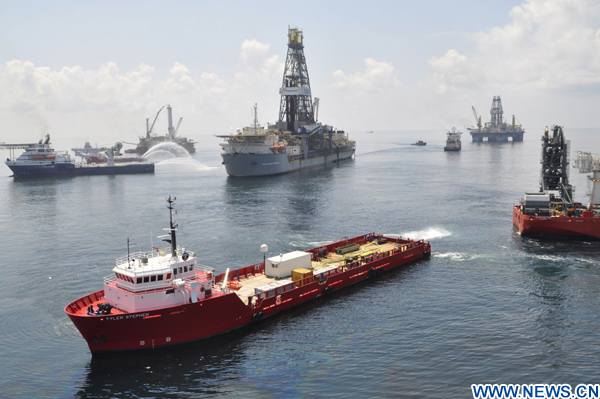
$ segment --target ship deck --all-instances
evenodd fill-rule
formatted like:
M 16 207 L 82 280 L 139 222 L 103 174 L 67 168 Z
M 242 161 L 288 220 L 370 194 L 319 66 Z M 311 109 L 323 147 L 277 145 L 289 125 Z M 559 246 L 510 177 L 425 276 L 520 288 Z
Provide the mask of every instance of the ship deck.
M 375 241 L 360 246 L 358 250 L 341 255 L 334 252 L 328 253 L 325 257 L 321 258 L 317 261 L 311 261 L 311 266 L 314 276 L 318 275 L 323 271 L 328 271 L 336 267 L 340 267 L 346 265 L 346 259 L 360 258 L 366 256 L 377 253 L 390 251 L 398 247 L 399 244 L 395 242 L 388 242 L 383 244 L 379 244 Z M 278 282 L 285 279 L 292 279 L 291 275 L 280 278 L 270 277 L 264 274 L 250 275 L 252 276 L 236 279 L 232 281 L 241 284 L 241 288 L 235 291 L 241 300 L 247 305 L 250 297 L 255 295 L 255 289 L 261 287 Z M 217 283 L 215 286 L 220 287 Z M 295 283 L 298 281 L 291 281 Z

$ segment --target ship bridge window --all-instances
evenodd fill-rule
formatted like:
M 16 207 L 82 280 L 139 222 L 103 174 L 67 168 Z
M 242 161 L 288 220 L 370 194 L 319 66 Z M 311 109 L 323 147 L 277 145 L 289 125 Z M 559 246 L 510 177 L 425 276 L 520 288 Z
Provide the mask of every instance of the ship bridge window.
M 147 276 L 145 277 L 144 278 L 144 283 L 148 283 L 149 281 L 149 277 Z
M 155 282 L 156 280 L 156 276 L 154 275 L 152 276 L 151 277 L 151 282 Z
M 158 275 L 157 278 L 158 281 L 162 281 L 163 279 L 163 275 Z
M 142 282 L 142 278 L 140 277 L 138 278 L 137 279 L 137 284 L 141 284 Z
M 166 278 L 167 278 L 168 281 L 171 277 L 171 273 L 168 273 Z
M 182 267 L 179 267 L 179 272 L 180 274 L 184 271 L 182 271 Z
M 174 268 L 173 271 L 173 273 L 176 277 L 177 273 L 177 268 Z
M 192 271 L 194 266 L 195 265 L 191 264 L 189 266 L 189 270 Z
M 188 271 L 188 267 L 186 266 L 184 266 L 184 272 L 187 272 Z

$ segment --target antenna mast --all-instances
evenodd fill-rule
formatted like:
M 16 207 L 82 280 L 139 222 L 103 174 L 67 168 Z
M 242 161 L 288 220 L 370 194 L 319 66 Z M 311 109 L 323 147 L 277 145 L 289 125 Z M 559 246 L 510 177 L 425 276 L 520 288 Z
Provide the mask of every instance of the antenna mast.
M 176 257 L 176 251 L 177 247 L 176 240 L 176 228 L 177 226 L 173 224 L 172 214 L 172 210 L 174 209 L 173 205 L 176 199 L 176 197 L 173 198 L 172 199 L 170 195 L 167 200 L 168 204 L 167 208 L 169 209 L 170 219 L 170 230 L 171 240 L 170 238 L 171 246 L 171 253 L 172 257 Z

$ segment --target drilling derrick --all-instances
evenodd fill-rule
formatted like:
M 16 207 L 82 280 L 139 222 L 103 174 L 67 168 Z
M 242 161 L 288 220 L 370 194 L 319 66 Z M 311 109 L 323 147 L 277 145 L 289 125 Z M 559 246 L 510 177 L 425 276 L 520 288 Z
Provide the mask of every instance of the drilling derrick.
M 547 193 L 550 191 L 558 191 L 560 197 L 565 204 L 572 204 L 572 187 L 568 182 L 569 146 L 569 141 L 565 140 L 561 126 L 553 126 L 552 131 L 552 137 L 549 136 L 547 126 L 545 132 L 542 138 L 542 148 L 541 161 L 542 167 L 540 181 L 540 192 Z
M 283 78 L 282 86 L 280 90 L 281 99 L 279 117 L 279 122 L 276 124 L 279 129 L 295 132 L 303 126 L 315 123 L 311 91 L 308 72 L 303 50 L 303 32 L 295 28 L 290 28 L 288 34 L 288 49 Z
M 501 100 L 500 96 L 494 96 L 491 111 L 491 127 L 498 127 L 502 126 L 503 118 L 503 112 Z

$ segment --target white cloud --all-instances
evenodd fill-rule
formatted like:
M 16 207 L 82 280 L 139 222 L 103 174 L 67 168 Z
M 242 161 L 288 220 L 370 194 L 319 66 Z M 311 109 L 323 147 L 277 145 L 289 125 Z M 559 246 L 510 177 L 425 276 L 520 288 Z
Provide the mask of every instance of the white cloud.
M 67 126 L 66 118 L 73 120 L 99 120 L 108 125 L 111 130 L 131 130 L 131 126 L 140 126 L 136 131 L 140 135 L 145 118 L 167 104 L 171 104 L 176 115 L 201 120 L 204 127 L 213 125 L 212 134 L 222 132 L 231 125 L 236 126 L 250 122 L 250 109 L 255 102 L 272 102 L 263 108 L 277 110 L 278 102 L 277 89 L 280 83 L 283 66 L 277 55 L 269 56 L 270 46 L 255 40 L 245 40 L 241 45 L 238 73 L 226 79 L 213 72 L 203 72 L 196 76 L 186 65 L 175 62 L 165 77 L 157 76 L 153 67 L 143 64 L 130 71 L 122 72 L 116 63 L 108 62 L 96 70 L 85 70 L 77 65 L 56 71 L 44 66 L 36 66 L 31 61 L 13 60 L 0 67 L 0 111 L 21 123 L 25 122 L 44 130 L 75 130 L 76 126 Z M 229 118 L 226 122 L 227 126 L 222 125 L 224 117 Z M 95 127 L 86 127 L 86 131 L 93 131 Z M 102 131 L 102 126 L 96 126 L 97 131 Z M 63 121 L 58 127 L 56 121 Z M 82 133 L 73 131 L 73 135 Z
M 367 58 L 364 62 L 365 66 L 365 71 L 354 74 L 347 74 L 340 70 L 336 70 L 333 74 L 334 81 L 331 85 L 336 89 L 344 90 L 365 91 L 369 92 L 374 91 L 383 91 L 400 87 L 400 81 L 394 76 L 394 66 L 390 63 L 383 61 L 377 61 L 371 58 Z
M 429 59 L 431 73 L 428 77 L 428 83 L 441 93 L 466 89 L 476 89 L 484 87 L 507 90 L 541 90 L 576 89 L 580 86 L 600 83 L 600 6 L 595 2 L 583 0 L 530 0 L 519 6 L 514 7 L 510 13 L 512 20 L 509 24 L 470 35 L 470 39 L 476 44 L 476 48 L 471 54 L 459 54 L 455 49 L 449 50 L 443 57 Z

